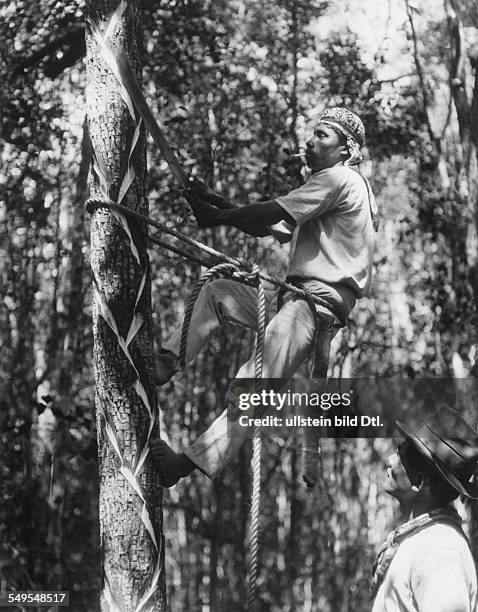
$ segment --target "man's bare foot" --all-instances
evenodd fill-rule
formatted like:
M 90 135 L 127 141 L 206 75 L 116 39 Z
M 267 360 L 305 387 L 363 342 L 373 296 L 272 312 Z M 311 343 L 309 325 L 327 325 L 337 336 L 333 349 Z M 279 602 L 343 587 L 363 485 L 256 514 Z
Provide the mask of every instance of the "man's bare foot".
M 169 445 L 164 441 L 160 439 L 155 439 L 150 442 L 151 453 L 153 464 L 160 475 L 160 484 L 164 487 L 168 488 L 174 486 L 180 479 L 189 475 L 196 467 L 194 463 L 183 453 L 177 453 L 171 449 Z
M 160 349 L 157 358 L 157 370 L 156 383 L 159 387 L 164 384 L 170 380 L 174 374 L 178 371 L 177 356 L 169 350 L 164 349 Z

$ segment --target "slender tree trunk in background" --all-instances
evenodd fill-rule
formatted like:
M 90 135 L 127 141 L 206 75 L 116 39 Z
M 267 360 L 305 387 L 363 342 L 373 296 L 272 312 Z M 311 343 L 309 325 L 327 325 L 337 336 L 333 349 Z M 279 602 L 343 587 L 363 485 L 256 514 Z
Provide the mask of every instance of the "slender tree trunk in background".
M 88 181 L 88 173 L 91 162 L 91 145 L 88 133 L 87 121 L 85 117 L 81 147 L 81 159 L 76 184 L 76 191 L 71 206 L 71 220 L 68 235 L 68 246 L 71 250 L 68 273 L 68 292 L 65 299 L 66 321 L 66 327 L 62 345 L 62 358 L 58 383 L 58 393 L 60 397 L 68 395 L 70 391 L 74 372 L 78 370 L 79 345 L 80 330 L 82 323 L 84 303 L 84 290 L 83 283 L 85 262 L 84 261 L 83 247 L 85 236 L 85 220 L 84 205 Z
M 86 235 L 84 223 L 84 203 L 87 190 L 89 169 L 91 162 L 91 150 L 85 117 L 81 147 L 81 156 L 76 183 L 76 192 L 71 200 L 58 203 L 57 234 L 57 271 L 51 311 L 50 337 L 47 342 L 45 375 L 39 390 L 47 391 L 53 398 L 53 414 L 49 406 L 39 418 L 39 436 L 38 445 L 43 462 L 39 474 L 39 482 L 42 499 L 47 500 L 48 504 L 43 531 L 46 535 L 46 545 L 51 552 L 52 562 L 46 585 L 52 588 L 64 588 L 64 569 L 66 565 L 63 561 L 64 512 L 69 496 L 68 478 L 70 474 L 63 459 L 68 453 L 68 439 L 64 417 L 72 418 L 76 403 L 71 401 L 73 391 L 72 386 L 74 374 L 81 371 L 83 363 L 78 358 L 78 338 L 84 334 L 84 304 L 83 283 L 84 267 L 83 246 Z M 62 233 L 60 220 L 62 216 L 68 218 L 68 229 Z M 64 250 L 70 253 L 69 262 L 65 265 Z
M 476 184 L 476 177 L 475 175 L 473 194 L 474 198 L 472 203 L 471 214 L 471 222 L 473 229 L 469 238 L 470 250 L 470 280 L 473 290 L 476 310 L 478 310 L 478 190 Z M 474 71 L 474 81 L 470 112 L 471 139 L 473 143 L 475 156 L 474 162 L 475 172 L 478 166 L 478 50 L 474 49 L 473 54 L 470 52 L 470 59 L 472 67 Z M 478 366 L 475 366 L 474 374 L 478 377 Z M 476 327 L 478 330 L 478 322 L 475 317 Z
M 26 231 L 23 241 L 19 244 L 7 239 L 8 258 L 1 275 L 0 298 L 4 307 L 0 319 L 4 341 L 0 365 L 0 465 L 2 469 L 0 483 L 0 494 L 5 511 L 3 515 L 8 531 L 2 530 L 2 539 L 7 553 L 2 560 L 2 575 L 10 587 L 33 589 L 41 579 L 43 568 L 38 567 L 37 556 L 29 553 L 29 547 L 41 539 L 38 527 L 40 520 L 34 467 L 32 463 L 32 442 L 35 438 L 35 426 L 32 422 L 32 408 L 36 384 L 34 355 L 33 351 L 34 327 L 33 317 L 35 293 L 38 287 L 37 268 L 38 261 L 34 254 L 34 247 L 38 242 L 38 229 Z M 13 210 L 5 219 L 5 236 L 13 236 L 19 219 Z M 17 475 L 15 479 L 5 477 L 8 473 Z M 20 568 L 22 577 L 16 580 Z M 22 565 L 22 554 L 26 556 Z
M 300 524 L 304 511 L 304 506 L 303 502 L 300 498 L 300 487 L 299 480 L 302 482 L 301 476 L 300 455 L 294 447 L 290 454 L 291 486 L 289 492 L 289 505 L 290 521 L 288 538 L 285 553 L 285 563 L 287 570 L 288 576 L 290 604 L 292 609 L 295 609 L 297 605 L 294 588 L 298 576 L 300 565 L 300 554 L 297 538 L 297 533 L 300 533 Z
M 432 105 L 425 78 L 418 48 L 418 37 L 416 32 L 413 14 L 413 9 L 408 0 L 405 0 L 405 5 L 410 27 L 410 31 L 413 45 L 413 56 L 422 96 L 423 109 L 426 119 L 426 124 L 430 140 L 434 150 L 436 161 L 438 174 L 440 178 L 441 188 L 446 195 L 450 188 L 450 179 L 449 175 L 441 137 L 432 126 Z
M 127 221 L 139 259 L 135 258 L 133 246 L 124 230 L 109 211 L 99 208 L 91 216 L 91 263 L 96 293 L 93 310 L 94 354 L 100 481 L 100 523 L 104 586 L 101 601 L 102 610 L 141 611 L 166 609 L 165 597 L 162 530 L 161 488 L 148 456 L 143 464 L 140 459 L 148 445 L 151 422 L 148 405 L 155 420 L 152 434 L 157 434 L 157 410 L 154 381 L 154 353 L 151 314 L 151 284 L 146 241 L 136 224 Z M 121 96 L 118 83 L 102 53 L 102 44 L 94 37 L 92 28 L 87 29 L 87 113 L 94 159 L 104 180 L 110 199 L 118 201 L 120 185 L 127 170 L 137 119 L 133 121 Z M 116 14 L 117 22 L 108 29 L 108 41 L 125 52 L 138 81 L 141 76 L 141 15 L 136 2 L 121 3 L 109 0 L 95 1 L 87 2 L 87 16 L 104 38 L 113 13 L 126 5 L 126 11 Z M 122 201 L 126 206 L 147 214 L 145 137 L 143 130 L 131 156 L 134 179 Z M 104 198 L 96 181 L 91 186 L 92 197 Z
M 219 543 L 223 535 L 221 528 L 218 530 L 209 529 L 210 550 L 209 575 L 209 605 L 212 610 L 218 610 L 218 601 L 217 597 L 219 581 L 218 580 L 218 563 L 220 548 L 220 544 Z M 223 501 L 222 498 L 223 487 L 216 480 L 213 485 L 217 505 L 214 518 L 214 522 L 218 525 L 222 524 Z

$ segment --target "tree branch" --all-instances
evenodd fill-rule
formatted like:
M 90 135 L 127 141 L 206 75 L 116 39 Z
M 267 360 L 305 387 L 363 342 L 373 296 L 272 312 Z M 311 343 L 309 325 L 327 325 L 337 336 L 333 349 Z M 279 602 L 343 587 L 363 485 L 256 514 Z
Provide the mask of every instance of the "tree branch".
M 377 79 L 377 83 L 383 84 L 384 83 L 394 83 L 404 78 L 417 76 L 419 74 L 416 72 L 409 72 L 404 74 L 403 74 L 396 77 L 385 79 Z
M 478 151 L 478 51 L 475 50 L 474 54 L 471 56 L 470 54 L 470 60 L 471 64 L 475 71 L 475 76 L 472 97 L 470 108 L 471 134 L 472 139 L 475 146 Z
M 31 55 L 20 60 L 14 67 L 13 75 L 17 76 L 27 69 L 38 66 L 44 58 L 47 58 L 44 65 L 44 74 L 50 78 L 55 78 L 59 75 L 67 68 L 74 65 L 78 60 L 84 57 L 86 53 L 85 38 L 85 28 L 81 26 L 71 26 L 61 30 L 62 34 L 50 41 Z M 143 0 L 143 11 L 152 11 L 160 2 L 160 0 Z M 59 51 L 62 53 L 58 58 L 57 54 Z
M 427 127 L 430 139 L 435 149 L 437 160 L 437 166 L 441 182 L 442 189 L 446 192 L 450 189 L 450 180 L 444 155 L 440 136 L 435 135 L 430 119 L 431 105 L 426 83 L 420 60 L 418 48 L 418 42 L 413 15 L 412 9 L 410 5 L 409 0 L 405 0 L 406 12 L 410 26 L 413 44 L 413 53 L 414 61 L 420 85 L 422 96 L 424 113 L 425 113 Z
M 85 44 L 85 31 L 84 27 L 71 27 L 66 29 L 62 35 L 52 40 L 31 55 L 19 61 L 15 67 L 13 74 L 18 75 L 28 68 L 32 68 L 40 64 L 44 58 L 48 58 L 45 63 L 44 68 L 45 73 L 48 77 L 53 78 L 57 76 L 66 68 L 75 64 L 78 60 L 84 56 L 86 51 Z M 61 57 L 56 56 L 61 50 Z
M 465 147 L 470 140 L 471 135 L 470 131 L 471 127 L 470 107 L 466 92 L 466 80 L 463 58 L 462 45 L 461 26 L 456 6 L 454 0 L 445 0 L 444 4 L 450 37 L 451 61 L 449 78 L 451 90 L 457 114 L 461 141 Z

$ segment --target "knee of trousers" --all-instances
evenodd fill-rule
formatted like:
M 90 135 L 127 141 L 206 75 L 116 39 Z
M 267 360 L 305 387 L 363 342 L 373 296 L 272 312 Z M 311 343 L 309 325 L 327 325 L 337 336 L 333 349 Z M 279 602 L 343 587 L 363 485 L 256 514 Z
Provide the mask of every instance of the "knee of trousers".
M 218 296 L 230 293 L 231 287 L 235 282 L 227 279 L 216 279 L 209 282 L 203 287 L 202 291 L 204 295 L 207 299 L 214 298 Z

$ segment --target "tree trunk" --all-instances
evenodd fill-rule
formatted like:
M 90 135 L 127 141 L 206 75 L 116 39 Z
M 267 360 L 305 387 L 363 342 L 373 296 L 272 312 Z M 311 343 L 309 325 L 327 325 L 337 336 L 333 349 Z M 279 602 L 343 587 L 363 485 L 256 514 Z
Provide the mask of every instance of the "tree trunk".
M 166 609 L 164 578 L 164 546 L 162 532 L 161 488 L 147 453 L 151 435 L 156 435 L 158 426 L 154 378 L 154 353 L 151 314 L 151 287 L 148 256 L 146 249 L 145 228 L 125 218 L 119 219 L 103 207 L 91 212 L 91 265 L 94 279 L 95 297 L 93 308 L 94 356 L 100 479 L 100 523 L 104 586 L 101 601 L 102 610 L 141 611 Z M 123 49 L 138 80 L 141 74 L 141 16 L 136 2 L 89 1 L 87 9 L 89 24 L 87 36 L 87 109 L 95 172 L 91 187 L 92 197 L 118 202 L 147 215 L 145 138 L 143 129 L 137 135 L 138 117 L 132 117 L 115 76 L 108 62 L 105 43 Z M 129 172 L 132 182 L 121 191 L 122 182 Z

